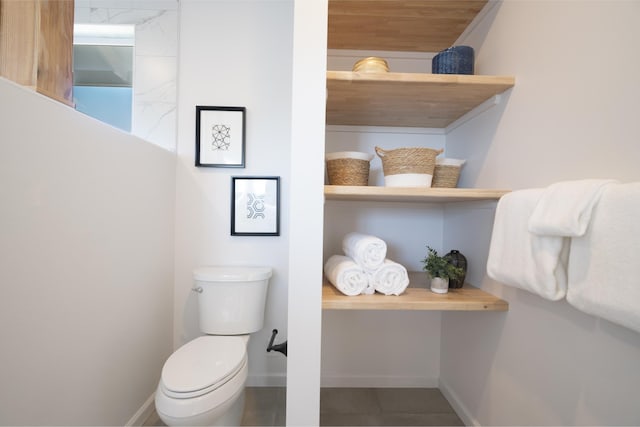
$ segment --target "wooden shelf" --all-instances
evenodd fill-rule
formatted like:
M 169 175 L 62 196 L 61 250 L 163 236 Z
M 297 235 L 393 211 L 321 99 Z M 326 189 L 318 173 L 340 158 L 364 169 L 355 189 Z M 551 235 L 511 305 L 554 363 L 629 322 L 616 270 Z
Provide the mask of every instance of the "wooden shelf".
M 514 86 L 515 78 L 507 76 L 453 75 L 418 73 L 360 73 L 344 71 L 327 71 L 326 125 L 445 128 L 478 106 Z M 328 48 L 373 51 L 437 52 L 453 45 L 488 2 L 487 0 L 450 0 L 436 1 L 414 0 L 329 0 Z M 323 284 L 323 310 L 417 310 L 508 311 L 508 302 L 469 285 L 442 295 L 436 294 L 420 285 L 426 285 L 426 273 L 410 273 L 411 286 L 400 296 L 371 295 L 345 296 L 325 280 Z M 441 203 L 488 200 L 496 201 L 509 191 L 490 189 L 407 188 L 370 186 L 328 186 L 324 190 L 326 200 Z
M 322 296 L 323 297 L 322 308 L 326 310 L 424 310 L 447 311 L 508 311 L 508 303 L 498 297 L 466 284 L 463 288 L 449 290 L 448 294 L 437 294 L 424 287 L 417 287 L 413 284 L 426 283 L 426 273 L 416 272 L 410 272 L 411 285 L 400 296 L 377 294 L 369 295 L 347 296 L 339 291 L 324 278 Z
M 328 20 L 328 48 L 334 49 L 375 50 L 427 52 L 437 52 L 453 45 L 467 27 L 486 4 L 488 0 L 457 0 L 437 1 L 415 0 L 380 0 L 374 1 L 352 0 L 330 0 Z
M 442 203 L 467 201 L 498 200 L 510 190 L 485 189 L 463 188 L 433 188 L 366 186 L 353 186 L 325 185 L 324 193 L 326 200 L 373 201 L 392 202 L 427 202 Z
M 346 71 L 327 71 L 327 124 L 332 125 L 423 127 L 432 128 L 444 128 L 480 104 L 514 86 L 515 78 L 507 76 L 489 76 L 407 73 L 362 73 Z

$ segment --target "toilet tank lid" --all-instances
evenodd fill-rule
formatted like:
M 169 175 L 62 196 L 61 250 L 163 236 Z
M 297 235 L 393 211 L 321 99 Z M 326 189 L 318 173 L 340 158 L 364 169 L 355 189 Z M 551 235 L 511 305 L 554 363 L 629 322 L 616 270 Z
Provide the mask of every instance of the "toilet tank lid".
M 205 266 L 194 269 L 193 274 L 194 279 L 201 281 L 224 282 L 235 282 L 263 280 L 269 279 L 272 275 L 272 271 L 271 267 L 255 266 Z

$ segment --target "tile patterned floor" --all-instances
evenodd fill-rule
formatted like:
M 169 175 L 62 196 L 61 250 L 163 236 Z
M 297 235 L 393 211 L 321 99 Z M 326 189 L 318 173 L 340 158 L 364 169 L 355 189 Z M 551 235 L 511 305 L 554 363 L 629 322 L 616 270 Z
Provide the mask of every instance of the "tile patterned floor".
M 320 425 L 325 426 L 344 426 L 348 425 L 359 426 L 462 426 L 463 424 L 450 405 L 438 389 L 414 388 L 321 388 Z
M 463 426 L 462 422 L 439 390 L 432 388 L 321 388 L 320 426 Z M 285 426 L 285 416 L 286 389 L 281 387 L 247 387 L 245 411 L 242 426 Z M 155 411 L 143 425 L 147 426 L 164 426 Z

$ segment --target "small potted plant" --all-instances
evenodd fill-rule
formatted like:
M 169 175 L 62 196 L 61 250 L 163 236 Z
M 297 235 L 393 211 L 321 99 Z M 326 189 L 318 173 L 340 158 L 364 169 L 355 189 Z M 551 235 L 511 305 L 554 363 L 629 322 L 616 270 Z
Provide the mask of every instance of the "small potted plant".
M 428 252 L 426 257 L 420 261 L 424 264 L 423 269 L 429 273 L 431 280 L 430 288 L 432 292 L 439 293 L 448 293 L 449 279 L 457 280 L 464 275 L 464 270 L 449 263 L 446 258 L 438 255 L 437 251 L 427 245 Z

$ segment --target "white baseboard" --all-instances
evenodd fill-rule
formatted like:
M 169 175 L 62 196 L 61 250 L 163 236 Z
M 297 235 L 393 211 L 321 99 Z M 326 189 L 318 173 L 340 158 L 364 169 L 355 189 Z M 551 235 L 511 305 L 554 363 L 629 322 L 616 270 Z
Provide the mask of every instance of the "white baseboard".
M 323 375 L 321 378 L 321 387 L 343 387 L 366 388 L 433 388 L 438 386 L 438 378 L 420 377 L 376 376 L 346 376 L 342 375 L 338 376 Z
M 480 427 L 482 426 L 478 420 L 473 417 L 468 409 L 462 402 L 458 396 L 447 383 L 440 379 L 439 382 L 439 388 L 441 392 L 453 408 L 456 413 L 460 418 L 463 422 L 465 426 L 471 426 Z
M 131 418 L 125 425 L 126 427 L 133 426 L 142 426 L 149 417 L 155 408 L 154 403 L 155 393 L 153 393 L 136 412 Z
M 433 388 L 438 387 L 439 383 L 437 378 L 410 376 L 412 377 L 384 376 L 351 376 L 339 375 L 333 376 L 327 375 L 323 375 L 321 379 L 321 387 L 384 388 Z M 246 385 L 250 387 L 286 387 L 287 380 L 286 375 L 249 375 Z

